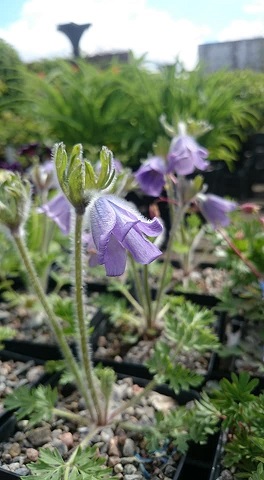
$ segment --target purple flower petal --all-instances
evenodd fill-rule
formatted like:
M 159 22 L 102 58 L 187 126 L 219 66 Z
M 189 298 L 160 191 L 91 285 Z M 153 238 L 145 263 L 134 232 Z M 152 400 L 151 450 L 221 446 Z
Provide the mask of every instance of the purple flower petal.
M 215 229 L 219 226 L 229 226 L 230 220 L 227 214 L 232 211 L 237 207 L 237 203 L 222 198 L 212 194 L 201 194 L 197 196 L 197 201 L 201 212 L 207 221 L 212 224 Z
M 143 164 L 134 175 L 140 187 L 144 193 L 151 196 L 158 197 L 161 193 L 165 183 L 166 164 L 162 157 L 153 157 L 145 162 Z
M 140 263 L 145 264 L 149 263 L 159 256 L 163 253 L 143 235 L 156 236 L 160 234 L 162 230 L 162 226 L 156 217 L 151 222 L 143 218 L 140 213 L 136 210 L 127 202 L 112 195 L 106 195 L 100 197 L 95 200 L 90 209 L 90 222 L 91 232 L 98 255 L 98 260 L 100 264 L 104 264 L 107 275 L 114 276 L 121 275 L 124 271 L 126 263 L 126 250 L 129 250 L 133 257 Z
M 204 160 L 208 157 L 208 151 L 204 148 L 199 145 L 193 138 L 187 135 L 182 135 L 178 137 L 175 137 L 172 141 L 168 155 L 168 170 L 171 172 L 175 171 L 179 175 L 187 175 L 193 173 L 196 168 L 200 170 L 205 170 L 210 163 Z
M 100 264 L 105 264 L 106 274 L 109 276 L 118 276 L 122 275 L 125 269 L 126 263 L 126 258 L 127 256 L 125 248 L 117 241 L 114 235 L 110 235 L 104 257 L 104 261 Z
M 38 209 L 39 213 L 44 213 L 56 223 L 65 235 L 69 234 L 70 230 L 71 216 L 71 209 L 70 204 L 66 198 L 63 194 L 58 194 L 48 202 L 42 206 Z

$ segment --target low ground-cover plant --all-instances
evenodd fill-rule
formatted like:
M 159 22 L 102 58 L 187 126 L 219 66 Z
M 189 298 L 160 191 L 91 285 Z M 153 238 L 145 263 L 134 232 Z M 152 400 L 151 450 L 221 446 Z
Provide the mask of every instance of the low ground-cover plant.
M 257 473 L 263 472 L 263 465 L 264 461 L 263 456 L 264 398 L 263 393 L 257 395 L 256 390 L 259 383 L 257 379 L 251 379 L 247 372 L 243 372 L 238 376 L 234 374 L 231 375 L 231 381 L 224 379 L 220 381 L 219 386 L 208 393 L 203 392 L 201 400 L 195 405 L 198 409 L 198 414 L 196 420 L 200 417 L 201 424 L 206 423 L 211 430 L 218 431 L 219 427 L 223 433 L 226 433 L 226 441 L 224 445 L 224 454 L 221 460 L 223 467 L 230 468 L 236 478 L 251 478 L 252 475 L 257 477 Z
M 56 452 L 43 452 L 38 463 L 32 467 L 33 475 L 46 480 L 50 478 L 51 471 L 47 464 L 51 462 L 58 479 L 78 478 L 81 473 L 83 479 L 89 479 L 92 472 L 95 478 L 105 478 L 107 470 L 103 471 L 101 462 L 91 458 L 94 452 L 86 448 L 91 437 L 100 429 L 118 420 L 120 414 L 130 406 L 132 406 L 160 382 L 169 382 L 175 392 L 197 385 L 202 379 L 190 369 L 176 364 L 165 343 L 158 344 L 149 365 L 153 373 L 153 378 L 144 389 L 113 411 L 109 409 L 115 374 L 110 368 L 93 368 L 89 343 L 90 338 L 89 321 L 86 315 L 83 294 L 82 238 L 84 226 L 88 228 L 94 242 L 96 262 L 104 266 L 107 274 L 113 276 L 121 275 L 126 270 L 127 252 L 140 264 L 146 265 L 160 256 L 162 252 L 148 237 L 155 237 L 161 233 L 163 226 L 156 217 L 150 220 L 144 218 L 127 202 L 107 192 L 116 178 L 112 153 L 104 146 L 100 155 L 101 168 L 97 171 L 82 155 L 82 147 L 76 144 L 69 157 L 63 144 L 57 144 L 54 150 L 54 159 L 58 180 L 64 196 L 64 200 L 71 205 L 73 240 L 74 300 L 74 312 L 72 320 L 74 327 L 74 337 L 77 345 L 78 357 L 75 357 L 69 345 L 61 319 L 57 315 L 58 310 L 55 303 L 50 301 L 37 274 L 33 261 L 28 252 L 25 241 L 30 204 L 31 188 L 28 180 L 13 172 L 3 171 L 1 175 L 0 204 L 0 217 L 1 223 L 10 240 L 15 244 L 33 288 L 46 315 L 47 321 L 57 341 L 63 356 L 69 379 L 74 382 L 82 397 L 87 411 L 85 423 L 89 428 L 89 434 L 65 463 Z M 196 315 L 191 306 L 185 305 L 189 308 L 187 317 L 177 325 L 173 316 L 168 317 L 167 334 L 172 346 L 177 343 L 177 351 L 195 348 L 202 352 L 213 344 L 217 347 L 217 338 L 206 328 L 211 319 L 201 313 Z M 40 417 L 51 418 L 55 407 L 55 413 L 82 425 L 85 419 L 80 415 L 72 415 L 68 412 L 56 410 L 56 392 L 42 387 L 36 391 L 17 390 L 14 396 L 7 400 L 6 406 L 11 409 L 18 407 L 19 418 L 29 415 L 34 424 Z M 184 452 L 188 442 L 184 442 L 179 448 Z M 177 445 L 177 437 L 173 440 Z

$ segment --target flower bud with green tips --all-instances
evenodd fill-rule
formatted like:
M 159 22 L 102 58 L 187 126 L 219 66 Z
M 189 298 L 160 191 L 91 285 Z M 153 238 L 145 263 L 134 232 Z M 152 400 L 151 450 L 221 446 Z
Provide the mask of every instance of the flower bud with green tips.
M 112 152 L 103 146 L 100 155 L 101 166 L 98 175 L 89 161 L 83 158 L 83 150 L 81 144 L 77 144 L 73 148 L 70 156 L 68 156 L 63 143 L 55 144 L 54 157 L 57 173 L 59 183 L 63 192 L 78 214 L 83 214 L 91 199 L 91 191 L 98 190 L 102 191 L 108 189 L 112 184 L 115 178 L 115 173 Z
M 0 171 L 0 224 L 4 225 L 13 235 L 21 234 L 23 226 L 27 219 L 30 205 L 30 196 L 31 192 L 30 183 L 26 180 L 21 178 L 19 174 L 5 170 Z

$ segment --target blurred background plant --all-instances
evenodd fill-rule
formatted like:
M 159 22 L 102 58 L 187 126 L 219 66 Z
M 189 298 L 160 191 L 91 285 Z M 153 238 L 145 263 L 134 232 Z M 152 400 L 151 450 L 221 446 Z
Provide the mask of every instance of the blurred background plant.
M 175 126 L 180 120 L 206 121 L 212 128 L 198 139 L 210 152 L 210 160 L 219 160 L 227 162 L 230 167 L 234 161 L 240 159 L 243 145 L 248 136 L 255 132 L 260 131 L 263 126 L 263 74 L 249 71 L 237 72 L 220 71 L 212 74 L 205 74 L 201 65 L 192 71 L 187 71 L 180 62 L 154 70 L 149 68 L 144 57 L 137 59 L 131 55 L 128 64 L 120 64 L 115 61 L 107 68 L 96 67 L 83 60 L 72 62 L 61 60 L 45 60 L 26 65 L 22 63 L 14 49 L 1 40 L 0 85 L 0 153 L 4 158 L 7 145 L 17 149 L 23 144 L 38 142 L 48 146 L 59 140 L 67 138 L 68 146 L 78 143 L 81 139 L 85 139 L 84 149 L 88 157 L 92 160 L 96 158 L 102 144 L 106 144 L 121 161 L 131 167 L 136 168 L 141 158 L 146 158 L 158 136 L 163 134 L 163 127 L 155 121 L 164 113 L 169 123 Z

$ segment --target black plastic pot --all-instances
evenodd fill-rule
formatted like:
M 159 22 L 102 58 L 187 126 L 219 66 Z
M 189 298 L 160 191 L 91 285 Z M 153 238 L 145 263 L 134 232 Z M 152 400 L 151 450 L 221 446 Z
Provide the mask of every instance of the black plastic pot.
M 167 386 L 162 386 L 155 389 L 155 390 L 165 395 L 175 398 L 180 405 L 184 405 L 188 402 L 199 398 L 199 394 L 195 390 L 186 391 L 182 391 L 179 395 L 175 395 Z M 5 441 L 12 436 L 15 431 L 16 427 L 16 421 L 14 416 L 9 414 L 6 417 L 0 425 L 0 441 Z M 187 456 L 183 455 L 180 459 L 173 477 L 172 480 L 182 480 L 181 472 L 185 466 Z M 0 480 L 19 480 L 21 477 L 0 467 Z M 137 378 L 133 377 L 133 382 L 143 387 L 149 382 L 141 378 Z M 123 375 L 118 373 L 118 378 L 127 377 L 127 375 Z M 71 393 L 71 389 L 69 389 L 68 394 Z
M 0 467 L 0 476 L 1 480 L 17 480 L 21 479 L 21 477 Z
M 9 340 L 4 340 L 5 351 L 17 353 L 23 355 L 27 355 L 40 360 L 57 360 L 63 358 L 59 348 L 56 344 L 52 344 L 39 342 L 34 342 L 26 340 L 20 340 L 13 339 Z M 99 310 L 94 316 L 91 322 L 90 326 L 94 329 L 90 337 L 91 341 L 92 350 L 95 350 L 97 347 L 97 343 L 103 327 L 103 322 L 102 315 Z M 76 354 L 76 347 L 74 343 L 71 343 L 71 348 L 74 354 Z
M 0 441 L 6 440 L 10 435 L 10 431 L 15 428 L 16 422 L 15 418 L 12 412 L 8 412 L 4 411 L 0 416 Z M 30 361 L 34 361 L 34 365 L 41 365 L 45 363 L 42 360 L 33 358 L 34 357 L 18 354 L 20 353 L 9 352 L 5 350 L 0 350 L 0 360 L 13 360 L 22 362 L 26 363 Z M 30 383 L 28 385 L 29 388 L 35 387 L 41 384 L 44 385 L 50 384 L 48 385 L 54 386 L 57 384 L 59 377 L 58 373 L 52 375 L 48 373 L 43 373 L 36 382 Z

